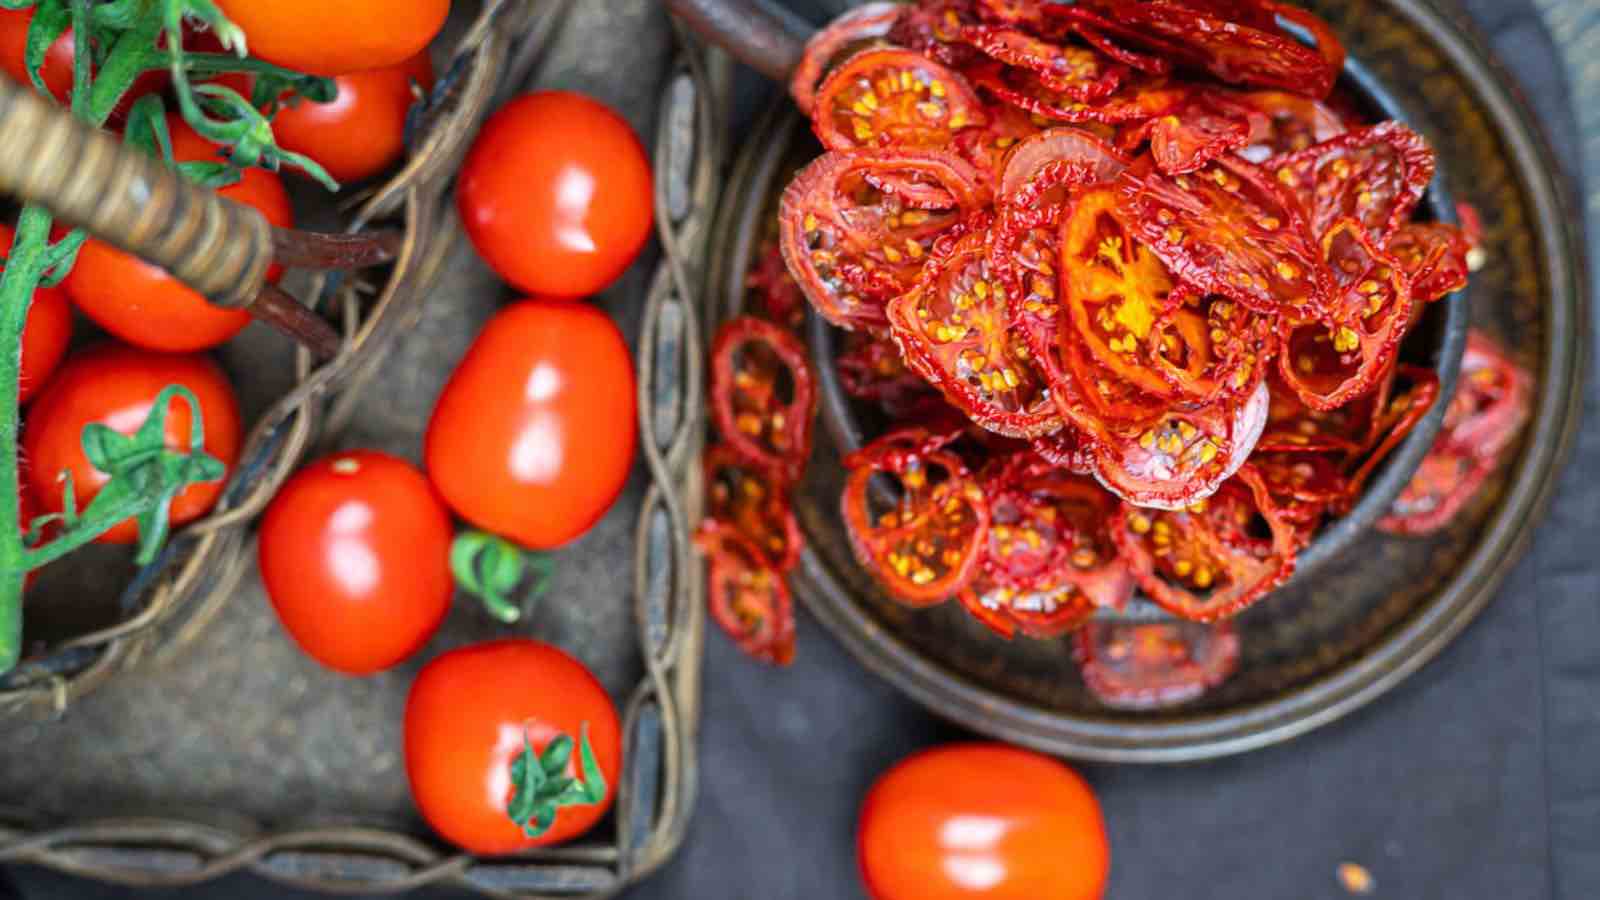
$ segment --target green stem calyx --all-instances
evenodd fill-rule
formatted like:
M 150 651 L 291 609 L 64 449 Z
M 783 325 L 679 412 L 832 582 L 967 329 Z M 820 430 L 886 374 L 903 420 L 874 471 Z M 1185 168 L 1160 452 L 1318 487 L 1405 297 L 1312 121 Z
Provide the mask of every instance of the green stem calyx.
M 531 737 L 524 731 L 525 749 L 512 761 L 511 770 L 514 793 L 507 807 L 508 817 L 530 838 L 539 838 L 554 824 L 558 810 L 567 806 L 600 804 L 606 797 L 607 785 L 593 752 L 586 722 L 581 725 L 579 746 L 581 779 L 565 774 L 571 759 L 574 741 L 567 734 L 559 734 L 547 744 L 542 754 L 536 754 Z
M 478 531 L 467 531 L 457 536 L 452 545 L 450 555 L 451 570 L 459 587 L 481 600 L 486 610 L 496 619 L 508 625 L 519 621 L 538 598 L 548 591 L 553 572 L 553 560 L 549 555 L 526 550 L 500 536 Z M 520 604 L 511 596 L 526 583 Z

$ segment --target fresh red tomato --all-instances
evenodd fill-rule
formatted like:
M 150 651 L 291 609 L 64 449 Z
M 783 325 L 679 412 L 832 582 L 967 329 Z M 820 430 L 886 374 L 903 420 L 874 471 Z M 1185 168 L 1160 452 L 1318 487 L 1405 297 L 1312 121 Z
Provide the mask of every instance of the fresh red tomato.
M 34 8 L 20 10 L 0 10 L 0 69 L 19 83 L 30 84 L 25 59 L 27 36 L 34 14 Z M 51 44 L 39 69 L 40 76 L 51 94 L 60 103 L 67 104 L 73 81 L 75 34 L 69 28 Z M 163 91 L 171 79 L 165 71 L 155 70 L 140 74 L 112 114 L 113 121 L 123 119 L 135 100 L 142 96 Z
M 273 130 L 280 147 L 315 159 L 334 179 L 343 182 L 359 181 L 382 172 L 401 158 L 404 150 L 404 128 L 408 111 L 415 98 L 412 87 L 413 79 L 426 91 L 433 85 L 433 69 L 425 53 L 400 65 L 344 75 L 336 77 L 337 96 L 328 104 L 299 99 L 282 108 L 273 120 Z
M 409 692 L 404 719 L 405 758 L 412 796 L 423 816 L 442 837 L 476 854 L 501 854 L 564 842 L 589 830 L 609 809 L 622 762 L 620 721 L 604 688 L 580 662 L 554 646 L 526 639 L 506 639 L 455 649 L 436 658 L 419 672 Z M 524 748 L 525 735 L 537 753 L 562 733 L 578 742 L 585 728 L 598 766 L 609 788 L 600 804 L 561 807 L 549 831 L 530 839 L 510 819 L 506 809 L 513 792 L 511 765 Z M 578 778 L 580 754 L 575 747 L 565 775 Z
M 290 69 L 328 77 L 400 64 L 420 51 L 439 33 L 450 11 L 450 0 L 217 0 L 217 6 L 245 32 L 252 55 Z
M 900 762 L 873 786 L 862 809 L 858 829 L 858 855 L 863 878 L 872 900 L 955 900 L 980 897 L 995 900 L 1094 900 L 1101 898 L 1109 867 L 1109 851 L 1099 804 L 1086 783 L 1064 764 L 1038 753 L 1000 744 L 961 744 L 925 751 Z
M 523 291 L 546 296 L 577 297 L 593 294 L 615 281 L 635 258 L 649 236 L 653 214 L 652 176 L 644 149 L 626 121 L 608 107 L 583 95 L 564 92 L 535 92 L 508 103 L 484 125 L 461 170 L 456 194 L 460 215 L 478 252 L 502 277 Z
M 633 361 L 619 331 L 606 315 L 590 305 L 569 301 L 523 300 L 504 309 L 484 327 L 440 394 L 425 436 L 426 469 L 448 504 L 472 524 L 537 550 L 566 544 L 589 529 L 614 502 L 626 481 L 635 454 L 636 406 Z
M 65 294 L 60 289 L 40 287 L 35 290 L 23 333 L 19 402 L 26 403 L 46 383 L 65 354 L 72 332 L 72 313 Z M 0 223 L 0 248 L 9 248 L 14 240 L 14 230 L 9 226 Z M 0 272 L 5 267 L 0 263 Z
M 81 435 L 85 425 L 98 422 L 122 434 L 134 434 L 147 419 L 157 395 L 171 383 L 186 386 L 199 401 L 204 425 L 203 448 L 232 469 L 241 447 L 241 419 L 232 388 L 221 368 L 204 356 L 163 354 L 107 343 L 72 354 L 31 406 L 23 435 L 23 453 L 30 461 L 30 480 L 36 502 L 48 513 L 62 512 L 65 475 L 70 471 L 80 511 L 110 478 L 92 465 L 83 452 Z M 171 521 L 175 526 L 199 518 L 216 503 L 224 485 L 221 481 L 192 484 L 174 498 L 170 508 Z M 183 402 L 173 402 L 166 424 L 166 447 L 188 449 L 192 416 Z M 137 524 L 130 518 L 100 537 L 102 543 L 133 543 L 137 538 Z
M 447 613 L 454 588 L 448 562 L 453 527 L 448 512 L 423 474 L 405 461 L 376 451 L 359 450 L 336 454 L 302 468 L 283 487 L 264 514 L 258 540 L 258 560 L 263 583 L 283 625 L 302 650 L 327 667 L 349 675 L 365 675 L 386 669 L 409 657 L 433 635 Z
M 88 240 L 64 285 L 78 307 L 106 330 L 125 341 L 148 349 L 172 352 L 188 352 L 214 347 L 233 337 L 251 321 L 249 312 L 218 307 L 161 268 L 98 241 Z M 260 169 L 248 169 L 239 182 L 217 191 L 221 197 L 257 208 L 272 225 L 288 227 L 294 224 L 289 197 L 277 175 Z M 218 148 L 204 139 L 176 115 L 167 117 L 175 159 L 180 162 L 219 160 Z M 269 280 L 275 281 L 281 271 L 269 271 Z

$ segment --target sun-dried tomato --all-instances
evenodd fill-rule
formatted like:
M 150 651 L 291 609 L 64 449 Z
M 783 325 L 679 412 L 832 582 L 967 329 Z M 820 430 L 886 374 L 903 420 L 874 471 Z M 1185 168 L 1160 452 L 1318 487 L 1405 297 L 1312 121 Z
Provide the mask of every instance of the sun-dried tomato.
M 962 26 L 978 22 L 973 0 L 924 0 L 920 2 L 902 5 L 899 20 L 889 29 L 888 40 L 892 43 L 924 55 L 946 66 L 962 70 L 982 58 L 980 53 L 960 39 Z
M 1340 218 L 1357 218 L 1368 230 L 1377 246 L 1384 247 L 1396 230 L 1409 219 L 1435 171 L 1435 154 L 1419 134 L 1398 121 L 1387 121 L 1337 136 L 1294 153 L 1270 158 L 1263 166 L 1277 182 L 1296 194 L 1307 211 L 1312 232 L 1320 237 Z
M 741 457 L 776 472 L 789 481 L 797 480 L 810 456 L 817 398 L 815 383 L 804 346 L 793 334 L 770 322 L 745 316 L 729 320 L 719 330 L 713 344 L 711 385 L 713 421 L 727 446 Z
M 1412 478 L 1392 503 L 1389 514 L 1377 521 L 1378 530 L 1394 535 L 1423 536 L 1435 533 L 1447 527 L 1479 492 L 1495 469 L 1494 463 L 1479 456 L 1467 448 L 1452 444 L 1436 444 L 1419 466 Z
M 780 243 L 786 263 L 816 310 L 832 323 L 848 329 L 886 327 L 882 304 L 913 286 L 936 239 L 988 204 L 989 194 L 977 171 L 954 154 L 938 151 L 887 150 L 880 152 L 836 152 L 824 154 L 800 172 L 785 190 L 780 205 Z M 941 189 L 955 202 L 953 207 L 941 209 L 912 208 L 900 195 L 885 191 L 872 181 L 888 175 L 901 184 L 920 184 Z
M 939 394 L 924 380 L 906 366 L 893 342 L 864 332 L 853 332 L 846 335 L 844 347 L 836 359 L 841 386 L 847 394 L 857 399 L 877 404 L 892 418 L 899 420 L 921 418 L 931 414 L 944 404 Z
M 1255 452 L 1250 459 L 1250 465 L 1260 473 L 1270 495 L 1279 506 L 1285 506 L 1289 503 L 1323 506 L 1343 500 L 1348 495 L 1349 486 L 1338 460 L 1328 454 L 1310 451 Z
M 958 456 L 936 448 L 941 440 L 921 428 L 890 433 L 846 458 L 843 463 L 850 473 L 842 498 L 842 515 L 855 557 L 895 600 L 915 607 L 941 603 L 967 587 L 978 572 L 990 525 L 990 508 L 975 479 Z M 889 476 L 899 484 L 894 491 L 874 491 L 873 482 L 877 475 Z
M 1119 145 L 1126 150 L 1136 150 L 1145 140 L 1149 141 L 1151 155 L 1157 169 L 1166 174 L 1177 175 L 1195 171 L 1222 155 L 1244 148 L 1258 129 L 1253 121 L 1261 116 L 1219 91 L 1196 90 L 1176 111 L 1140 123 L 1119 138 Z
M 1120 44 L 1114 37 L 1128 37 L 1131 30 L 1080 5 L 1046 4 L 1041 7 L 1047 14 L 1064 22 L 1067 28 L 1106 56 L 1133 69 L 1150 74 L 1163 75 L 1170 73 L 1173 64 L 1161 51 L 1145 53 L 1129 49 L 1127 40 Z
M 757 310 L 769 320 L 792 331 L 798 331 L 804 320 L 806 304 L 804 295 L 788 270 L 777 241 L 773 239 L 764 242 L 756 255 L 756 260 L 746 277 L 745 286 L 748 293 L 747 308 Z
M 1107 488 L 1129 503 L 1159 509 L 1180 508 L 1212 495 L 1245 464 L 1264 427 L 1268 403 L 1265 385 L 1260 385 L 1246 398 L 1227 398 L 1193 411 L 1167 411 L 1151 425 L 1126 432 L 1115 441 L 1102 444 L 1096 453 L 1096 478 Z
M 1092 622 L 1078 631 L 1074 639 L 1075 654 L 1085 684 L 1101 703 L 1113 709 L 1146 711 L 1189 703 L 1226 680 L 1237 670 L 1240 654 L 1240 640 L 1231 621 L 1212 624 L 1177 621 L 1173 622 Z
M 798 565 L 803 540 L 787 496 L 789 487 L 781 473 L 753 464 L 726 444 L 718 444 L 707 449 L 703 458 L 708 518 L 735 529 L 761 551 L 768 562 L 781 574 L 786 574 Z
M 1245 146 L 1237 152 L 1242 156 L 1257 165 L 1275 156 L 1297 152 L 1345 133 L 1347 128 L 1342 118 L 1322 102 L 1284 91 L 1257 91 L 1233 95 L 1233 100 L 1258 114 L 1251 117 L 1252 130 Z
M 791 77 L 790 92 L 800 110 L 808 116 L 813 113 L 817 88 L 830 64 L 848 48 L 886 36 L 899 20 L 906 7 L 894 2 L 871 2 L 845 12 L 809 38 L 802 58 Z
M 1306 406 L 1295 391 L 1274 373 L 1267 378 L 1270 400 L 1267 425 L 1256 447 L 1259 452 L 1300 451 L 1323 452 L 1352 457 L 1365 446 L 1370 431 L 1372 415 L 1370 407 L 1353 404 L 1333 410 L 1317 410 Z
M 1413 296 L 1418 304 L 1432 302 L 1466 286 L 1470 270 L 1469 257 L 1472 248 L 1461 229 L 1446 223 L 1407 222 L 1395 230 L 1386 249 L 1410 279 Z
M 1349 494 L 1340 508 L 1351 505 L 1357 500 L 1367 480 L 1376 469 L 1411 434 L 1437 401 L 1440 391 L 1439 377 L 1433 370 L 1415 366 L 1401 365 L 1375 396 L 1371 405 L 1359 402 L 1351 407 L 1371 409 L 1372 418 L 1367 443 L 1361 454 L 1351 457 L 1355 467 L 1348 478 Z M 1403 389 L 1396 390 L 1396 382 L 1404 385 Z
M 1061 426 L 1045 380 L 1032 364 L 1021 337 L 1010 329 L 1006 293 L 992 270 L 986 251 L 986 230 L 974 229 L 955 244 L 946 257 L 931 262 L 917 286 L 889 303 L 887 310 L 892 336 L 907 364 L 942 392 L 947 400 L 984 428 L 1012 437 L 1029 438 L 1052 432 Z
M 1411 321 L 1414 301 L 1409 280 L 1394 260 L 1376 247 L 1361 221 L 1349 218 L 1336 221 L 1323 237 L 1324 254 L 1338 289 L 1336 302 L 1324 308 L 1306 310 L 1294 317 L 1283 331 L 1283 342 L 1278 358 L 1281 377 L 1309 408 L 1324 410 L 1335 409 L 1373 390 L 1388 371 Z
M 1144 157 L 1120 175 L 1118 213 L 1125 226 L 1159 258 L 1176 277 L 1209 293 L 1228 296 L 1256 312 L 1275 314 L 1327 301 L 1333 289 L 1320 253 L 1295 199 L 1281 191 L 1260 168 L 1229 154 L 1192 173 L 1167 177 L 1156 170 L 1152 159 Z
M 1208 622 L 1230 617 L 1284 581 L 1293 573 L 1297 543 L 1294 530 L 1278 512 L 1259 473 L 1248 465 L 1211 497 L 1177 510 L 1150 510 L 1125 504 L 1112 528 L 1124 558 L 1147 596 L 1172 613 L 1187 619 Z
M 1108 96 L 1120 85 L 1129 70 L 1124 65 L 1105 58 L 1091 48 L 1048 41 L 1014 28 L 990 25 L 964 26 L 961 38 L 992 59 L 1004 64 L 1034 72 L 1044 87 L 1080 102 L 1092 103 Z
M 986 176 L 989 184 L 997 183 L 1008 158 L 1020 142 L 1040 132 L 1040 128 L 1028 113 L 1011 106 L 996 105 L 990 108 L 988 122 L 982 127 L 965 129 L 955 136 L 954 145 L 956 152 Z
M 1056 432 L 1034 439 L 1031 444 L 1032 451 L 1044 461 L 1077 475 L 1091 475 L 1095 467 L 1094 444 L 1089 438 L 1070 426 L 1065 426 Z
M 813 118 L 814 128 L 823 145 L 830 150 L 942 148 L 949 146 L 958 131 L 983 124 L 987 114 L 964 76 L 911 51 L 891 47 L 861 50 L 830 73 L 821 85 Z
M 786 667 L 793 661 L 795 647 L 795 622 L 792 598 L 781 574 L 764 557 L 751 541 L 730 525 L 707 523 L 695 536 L 696 544 L 708 558 L 708 599 L 712 617 L 745 653 L 759 660 Z
M 1082 91 L 1062 91 L 1053 88 L 1032 70 L 992 63 L 967 70 L 973 84 L 1004 102 L 1050 121 L 1061 123 L 1096 123 L 1114 124 L 1141 120 L 1169 113 L 1180 106 L 1188 95 L 1190 89 L 1158 77 L 1127 77 L 1115 91 L 1091 101 L 1082 99 Z

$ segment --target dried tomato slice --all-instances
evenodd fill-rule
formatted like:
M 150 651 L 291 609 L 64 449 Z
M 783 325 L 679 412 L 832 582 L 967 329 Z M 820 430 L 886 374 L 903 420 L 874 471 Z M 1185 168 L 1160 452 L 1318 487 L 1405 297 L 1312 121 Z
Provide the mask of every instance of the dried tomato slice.
M 707 449 L 702 459 L 707 495 L 707 518 L 735 529 L 759 549 L 770 565 L 783 575 L 791 571 L 798 565 L 803 539 L 787 498 L 788 486 L 781 473 L 753 464 L 726 444 L 718 444 Z
M 1354 404 L 1331 410 L 1317 410 L 1306 406 L 1296 392 L 1274 374 L 1267 378 L 1270 400 L 1267 425 L 1256 448 L 1259 452 L 1298 451 L 1325 452 L 1341 455 L 1355 455 L 1365 444 L 1371 428 L 1371 408 Z
M 1408 437 L 1438 400 L 1440 385 L 1437 373 L 1430 369 L 1403 365 L 1397 368 L 1394 379 L 1384 385 L 1372 407 L 1374 414 L 1367 447 L 1349 478 L 1349 495 L 1344 505 L 1352 504 L 1359 496 L 1367 480 L 1380 464 Z M 1406 389 L 1395 392 L 1393 382 L 1398 380 L 1407 383 Z
M 1159 509 L 1180 508 L 1212 495 L 1245 464 L 1265 425 L 1268 403 L 1266 387 L 1260 384 L 1246 399 L 1225 399 L 1193 411 L 1167 411 L 1153 424 L 1128 433 L 1114 442 L 1101 445 L 1096 456 L 1096 476 L 1100 483 L 1130 504 Z
M 1112 528 L 1124 558 L 1147 596 L 1173 614 L 1196 621 L 1208 622 L 1231 617 L 1289 578 L 1294 568 L 1297 542 L 1294 528 L 1278 512 L 1259 473 L 1247 465 L 1212 497 L 1178 510 L 1148 510 L 1125 504 Z
M 1387 121 L 1340 135 L 1288 155 L 1274 157 L 1263 164 L 1278 182 L 1296 193 L 1307 211 L 1313 234 L 1322 235 L 1340 218 L 1357 218 L 1367 228 L 1378 246 L 1385 246 L 1398 227 L 1408 221 L 1435 171 L 1435 154 L 1419 134 L 1398 121 Z
M 1130 232 L 1162 260 L 1174 275 L 1208 293 L 1225 295 L 1257 312 L 1272 314 L 1326 301 L 1333 289 L 1320 254 L 1295 199 L 1281 192 L 1258 167 L 1232 155 L 1223 157 L 1190 174 L 1167 176 L 1157 172 L 1150 157 L 1142 158 L 1120 176 L 1118 215 Z
M 986 250 L 987 230 L 975 228 L 954 244 L 947 256 L 931 261 L 918 285 L 889 303 L 887 310 L 892 336 L 907 364 L 942 392 L 947 400 L 984 428 L 1009 437 L 1032 438 L 1062 427 L 1045 381 L 1032 364 L 1020 336 L 1010 330 L 1006 292 L 992 271 Z
M 1077 586 L 1069 582 L 1050 582 L 1041 587 L 1020 589 L 994 584 L 980 574 L 973 586 L 962 593 L 960 599 L 963 606 L 982 622 L 1007 638 L 1017 630 L 1030 637 L 1042 639 L 1054 638 L 1082 625 L 1093 616 L 1096 607 Z M 997 628 L 995 621 L 1002 621 L 1006 624 Z
M 1437 444 L 1424 459 L 1411 479 L 1392 504 L 1389 514 L 1379 520 L 1377 526 L 1382 532 L 1404 536 L 1425 536 L 1443 530 L 1479 492 L 1495 469 L 1494 462 L 1479 456 L 1464 446 Z
M 769 320 L 792 331 L 797 331 L 804 320 L 806 304 L 804 295 L 788 270 L 776 239 L 764 241 L 756 255 L 756 259 L 746 277 L 747 308 L 758 310 Z
M 1190 89 L 1161 78 L 1123 78 L 1121 85 L 1111 94 L 1092 100 L 1081 99 L 1082 91 L 1062 91 L 1053 88 L 1032 70 L 991 63 L 970 68 L 967 73 L 975 86 L 987 91 L 1003 102 L 1048 120 L 1064 123 L 1083 123 L 1094 122 L 1112 124 L 1141 120 L 1168 113 L 1179 107 L 1188 95 Z
M 1148 54 L 1135 51 L 1113 40 L 1111 36 L 1127 37 L 1130 30 L 1079 5 L 1043 4 L 1040 8 L 1051 16 L 1064 20 L 1069 29 L 1106 56 L 1136 70 L 1155 75 L 1166 75 L 1171 71 L 1172 63 L 1160 52 Z
M 926 56 L 947 66 L 963 69 L 982 58 L 977 50 L 960 39 L 962 26 L 977 22 L 973 0 L 920 0 L 920 2 L 902 5 L 900 19 L 891 27 L 888 36 L 890 42 Z
M 1275 156 L 1297 152 L 1345 133 L 1347 128 L 1342 118 L 1323 103 L 1300 95 L 1282 91 L 1258 91 L 1233 95 L 1232 99 L 1258 113 L 1251 118 L 1252 130 L 1246 145 L 1237 152 L 1252 163 L 1260 164 Z
M 1142 122 L 1119 139 L 1119 145 L 1126 150 L 1134 150 L 1148 138 L 1152 157 L 1158 170 L 1171 176 L 1195 171 L 1224 154 L 1245 148 L 1256 129 L 1253 119 L 1260 118 L 1253 110 L 1235 102 L 1219 91 L 1195 90 L 1177 111 Z
M 989 57 L 1003 64 L 1032 71 L 1044 87 L 1080 102 L 1091 103 L 1108 96 L 1118 87 L 1128 72 L 1128 67 L 1105 58 L 1090 48 L 1048 41 L 1014 28 L 990 25 L 973 25 L 962 28 L 961 38 Z
M 873 48 L 858 52 L 830 73 L 820 87 L 813 118 L 814 129 L 824 146 L 830 150 L 938 148 L 947 147 L 959 130 L 984 124 L 986 112 L 963 76 L 917 53 L 897 48 Z
M 709 560 L 708 597 L 712 617 L 742 651 L 758 660 L 786 667 L 793 661 L 795 646 L 795 622 L 792 598 L 782 576 L 751 541 L 730 526 L 710 522 L 696 533 L 695 542 Z
M 1119 607 L 1126 602 L 1132 590 L 1131 580 L 1120 577 L 1123 570 L 1108 526 L 1118 507 L 1116 499 L 1091 480 L 1063 472 L 1026 450 L 995 460 L 985 472 L 983 487 L 991 508 L 991 525 L 983 569 L 992 584 L 1019 589 L 1042 589 L 1058 583 L 1073 583 L 1097 606 Z
M 1446 223 L 1407 222 L 1396 229 L 1385 248 L 1410 279 L 1413 296 L 1418 304 L 1432 302 L 1466 286 L 1470 270 L 1469 257 L 1472 248 L 1461 229 Z
M 1022 141 L 1040 132 L 1040 128 L 1029 114 L 1014 107 L 997 105 L 990 108 L 988 122 L 982 127 L 965 129 L 955 136 L 954 145 L 956 152 L 987 176 L 990 184 L 997 182 L 1013 149 Z
M 1373 390 L 1389 369 L 1412 319 L 1413 299 L 1409 280 L 1394 260 L 1376 247 L 1361 221 L 1351 218 L 1336 221 L 1323 237 L 1324 252 L 1340 291 L 1336 305 L 1296 320 L 1286 329 L 1278 358 L 1281 377 L 1309 408 L 1324 410 L 1335 409 Z
M 987 500 L 960 458 L 951 453 L 931 448 L 939 443 L 923 429 L 910 429 L 888 434 L 843 460 L 850 473 L 842 498 L 842 514 L 855 556 L 896 601 L 917 607 L 943 602 L 966 588 L 977 574 L 989 528 L 990 514 Z M 890 475 L 899 482 L 898 497 L 884 509 L 871 487 L 875 475 Z
M 871 2 L 845 12 L 809 38 L 802 58 L 791 77 L 790 92 L 800 110 L 808 116 L 812 115 L 818 85 L 830 64 L 847 47 L 886 36 L 899 20 L 905 7 L 896 2 Z
M 958 600 L 967 613 L 995 634 L 1009 641 L 1015 634 L 1017 629 L 1016 622 L 1011 618 L 1008 609 L 1001 602 L 1000 595 L 992 590 L 969 587 L 958 595 Z
M 1149 710 L 1189 703 L 1226 680 L 1237 670 L 1240 654 L 1240 640 L 1232 622 L 1210 624 L 1178 621 L 1170 622 L 1090 622 L 1075 635 L 1075 653 L 1086 687 L 1107 707 L 1124 710 Z
M 1343 500 L 1349 495 L 1350 487 L 1337 460 L 1329 454 L 1309 451 L 1280 451 L 1276 452 L 1257 452 L 1250 457 L 1250 465 L 1260 473 L 1271 497 L 1278 506 L 1286 506 L 1290 504 L 1323 506 Z
M 800 172 L 786 188 L 780 203 L 780 243 L 787 266 L 820 315 L 844 329 L 886 327 L 882 304 L 912 287 L 935 240 L 988 203 L 988 192 L 975 169 L 955 155 L 939 151 L 890 150 L 881 152 L 825 153 Z M 885 191 L 873 182 L 888 176 L 900 184 L 920 184 L 941 189 L 956 205 L 934 210 L 913 208 L 898 194 Z
M 1031 444 L 1032 451 L 1044 461 L 1077 475 L 1091 475 L 1095 467 L 1094 446 L 1092 440 L 1070 426 L 1065 426 L 1056 432 L 1034 439 Z
M 846 336 L 844 348 L 836 360 L 841 386 L 847 394 L 858 399 L 878 404 L 894 419 L 909 419 L 926 417 L 944 405 L 941 395 L 905 365 L 898 350 L 890 340 L 862 332 L 853 332 Z
M 712 346 L 712 420 L 729 448 L 743 458 L 779 473 L 790 481 L 798 479 L 810 456 L 817 397 L 814 379 L 804 345 L 792 334 L 773 323 L 747 316 L 730 319 L 719 330 Z

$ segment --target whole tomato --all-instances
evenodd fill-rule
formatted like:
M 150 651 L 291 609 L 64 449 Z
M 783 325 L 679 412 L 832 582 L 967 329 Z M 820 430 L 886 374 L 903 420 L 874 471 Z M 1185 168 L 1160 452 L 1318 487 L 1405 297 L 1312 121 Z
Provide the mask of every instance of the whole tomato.
M 874 900 L 952 900 L 981 897 L 993 900 L 1094 900 L 1101 897 L 1109 867 L 1109 850 L 1099 805 L 1088 786 L 1070 768 L 1041 754 L 1000 744 L 963 744 L 931 749 L 904 760 L 879 779 L 865 799 L 858 826 L 858 859 L 867 891 Z
M 405 461 L 377 451 L 359 450 L 336 454 L 306 466 L 289 479 L 264 513 L 258 540 L 258 561 L 264 585 L 283 625 L 303 651 L 330 669 L 352 675 L 364 675 L 392 667 L 420 648 L 437 629 L 449 609 L 453 586 L 449 565 L 452 524 L 448 512 L 423 474 Z
M 251 54 L 286 68 L 318 75 L 333 76 L 399 64 L 421 51 L 439 32 L 449 14 L 451 0 L 216 0 L 217 6 L 245 32 Z
M 65 354 L 73 330 L 72 313 L 64 292 L 55 288 L 38 287 L 35 291 L 24 328 L 21 361 L 19 402 L 27 403 L 48 380 Z M 0 223 L 0 247 L 9 248 L 14 240 L 14 229 Z
M 162 268 L 98 241 L 86 241 L 64 285 L 79 309 L 112 334 L 129 343 L 149 349 L 171 352 L 188 352 L 214 347 L 233 337 L 252 320 L 249 312 L 217 307 Z M 277 175 L 260 169 L 248 169 L 239 182 L 218 190 L 219 196 L 257 208 L 273 226 L 293 226 L 290 198 Z M 221 160 L 218 150 L 174 114 L 167 121 L 176 162 Z M 281 271 L 269 271 L 269 280 L 275 281 Z
M 583 95 L 564 92 L 535 92 L 508 103 L 485 123 L 461 170 L 457 191 L 458 208 L 467 232 L 481 256 L 505 279 L 523 291 L 546 296 L 577 297 L 593 294 L 613 282 L 633 261 L 649 236 L 653 214 L 652 176 L 645 152 L 629 125 L 615 111 Z
M 232 388 L 220 367 L 204 356 L 163 354 L 107 343 L 72 354 L 31 406 L 23 434 L 23 453 L 30 461 L 30 480 L 36 502 L 48 513 L 62 512 L 65 474 L 70 472 L 80 511 L 110 478 L 91 464 L 83 451 L 81 434 L 85 425 L 98 422 L 122 434 L 134 434 L 146 420 L 158 394 L 171 383 L 186 386 L 199 401 L 203 418 L 205 450 L 232 469 L 241 446 L 241 419 Z M 215 504 L 224 486 L 222 481 L 192 484 L 175 497 L 170 508 L 171 521 L 175 526 L 199 518 Z M 183 401 L 173 401 L 166 423 L 167 448 L 188 449 L 192 414 Z M 133 543 L 137 538 L 137 525 L 131 518 L 101 535 L 101 543 Z
M 418 673 L 408 696 L 404 718 L 405 760 L 412 796 L 425 819 L 443 838 L 475 854 L 501 854 L 563 842 L 588 831 L 610 808 L 613 791 L 608 789 L 600 804 L 561 807 L 550 829 L 535 839 L 527 837 L 508 817 L 507 806 L 513 792 L 511 765 L 524 749 L 525 735 L 538 753 L 560 734 L 578 742 L 585 728 L 600 770 L 608 786 L 615 787 L 622 760 L 620 723 L 615 709 L 604 688 L 580 662 L 554 646 L 526 639 L 506 639 L 455 649 L 436 658 Z M 565 774 L 577 778 L 580 755 L 575 748 Z
M 436 403 L 425 437 L 425 467 L 448 504 L 472 524 L 536 550 L 557 547 L 587 531 L 612 505 L 625 483 L 635 454 L 636 410 L 634 373 L 630 354 L 618 329 L 605 314 L 590 305 L 571 301 L 523 300 L 504 309 L 485 326 L 449 380 Z
M 34 8 L 21 10 L 0 10 L 0 69 L 19 83 L 31 84 L 25 61 L 27 34 L 34 16 Z M 41 79 L 57 103 L 67 104 L 74 78 L 75 38 L 73 30 L 69 27 L 48 48 L 39 70 Z M 120 121 L 139 97 L 164 90 L 171 78 L 164 70 L 150 70 L 139 75 L 111 115 L 112 120 Z
M 358 181 L 382 172 L 401 158 L 404 150 L 404 130 L 408 111 L 415 98 L 412 87 L 413 80 L 425 91 L 432 87 L 434 76 L 431 62 L 425 53 L 402 64 L 335 77 L 337 96 L 329 103 L 318 103 L 302 98 L 283 107 L 273 119 L 273 131 L 280 147 L 315 159 L 336 181 Z

